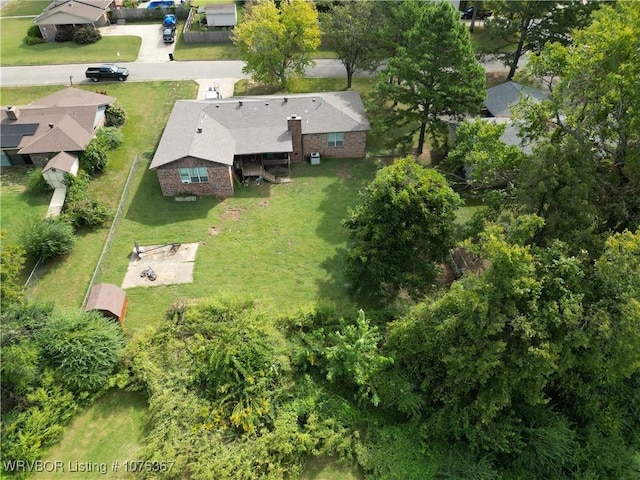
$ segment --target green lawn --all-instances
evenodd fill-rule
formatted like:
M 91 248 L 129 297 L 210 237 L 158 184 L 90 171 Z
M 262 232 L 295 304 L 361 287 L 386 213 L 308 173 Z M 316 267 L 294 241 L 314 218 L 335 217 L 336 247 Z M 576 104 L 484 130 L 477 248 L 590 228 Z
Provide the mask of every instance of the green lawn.
M 221 202 L 211 198 L 200 198 L 195 202 L 176 202 L 171 198 L 161 197 L 155 172 L 145 172 L 135 192 L 126 216 L 118 228 L 122 233 L 114 242 L 99 281 L 121 284 L 127 267 L 126 254 L 132 250 L 134 240 L 142 245 L 171 243 L 199 243 L 192 284 L 128 289 L 130 307 L 125 328 L 137 330 L 162 319 L 164 312 L 176 298 L 200 298 L 229 295 L 253 298 L 264 309 L 281 311 L 295 309 L 322 298 L 342 303 L 347 301 L 342 270 L 341 253 L 346 246 L 347 232 L 339 224 L 346 216 L 348 207 L 357 204 L 357 192 L 375 175 L 374 161 L 349 160 L 324 160 L 321 166 L 293 165 L 291 184 L 237 186 L 235 196 Z
M 32 24 L 32 18 L 6 18 L 0 20 L 0 65 L 6 66 L 87 63 L 95 63 L 119 61 L 123 62 L 136 61 L 141 43 L 141 38 L 136 36 L 106 36 L 96 43 L 88 45 L 80 45 L 73 42 L 56 43 L 52 42 L 31 45 L 27 45 L 24 41 L 28 29 Z
M 0 16 L 4 17 L 13 16 L 24 16 L 29 15 L 36 16 L 43 12 L 44 8 L 50 4 L 50 0 L 30 0 L 26 1 L 22 0 L 23 1 L 11 1 L 4 5 L 0 10 Z
M 19 242 L 19 227 L 23 222 L 24 219 L 32 217 L 43 218 L 46 214 L 51 197 L 51 194 L 33 194 L 27 191 L 26 184 L 27 174 L 30 169 L 24 168 L 10 169 L 3 169 L 0 175 L 1 188 L 2 190 L 0 210 L 1 220 L 0 227 L 3 232 L 2 241 L 12 244 Z
M 41 472 L 29 477 L 35 480 L 50 480 L 75 478 L 82 479 L 98 479 L 105 478 L 114 479 L 136 478 L 125 472 L 124 462 L 140 459 L 140 447 L 142 443 L 147 410 L 146 400 L 142 394 L 122 391 L 114 389 L 101 398 L 87 410 L 76 415 L 68 427 L 61 441 L 56 445 L 48 449 L 42 459 L 46 462 L 62 462 L 62 469 L 56 472 Z M 94 471 L 78 471 L 81 467 L 90 464 L 104 464 L 107 468 L 106 473 L 101 473 L 97 467 Z M 118 463 L 117 473 L 113 469 L 114 461 Z
M 175 100 L 181 98 L 195 98 L 198 89 L 194 81 L 181 82 L 117 83 L 102 87 L 110 95 L 116 97 L 128 113 L 128 120 L 122 131 L 126 142 L 120 148 L 109 153 L 109 166 L 106 173 L 92 180 L 91 192 L 94 197 L 115 209 L 135 155 L 151 158 Z M 63 306 L 81 306 L 90 280 L 106 239 L 108 230 L 104 228 L 89 232 L 80 232 L 76 245 L 69 255 L 47 265 L 28 293 L 37 300 L 52 300 Z M 12 196 L 28 203 L 24 206 L 11 204 L 11 191 L 3 184 L 0 190 L 2 207 L 1 225 L 8 238 L 16 238 L 19 228 L 20 212 L 31 203 L 39 202 L 48 204 L 48 199 L 39 199 L 26 194 L 20 197 Z M 59 86 L 3 88 L 0 91 L 3 104 L 15 105 L 26 104 L 49 93 L 59 90 Z M 96 87 L 88 85 L 77 87 L 93 91 Z M 144 128 L 155 124 L 158 128 Z
M 515 51 L 517 43 L 517 41 L 508 42 L 500 38 L 491 38 L 488 33 L 482 25 L 476 25 L 473 32 L 471 32 L 471 40 L 473 47 L 476 52 L 481 52 L 494 51 L 499 48 L 503 51 Z

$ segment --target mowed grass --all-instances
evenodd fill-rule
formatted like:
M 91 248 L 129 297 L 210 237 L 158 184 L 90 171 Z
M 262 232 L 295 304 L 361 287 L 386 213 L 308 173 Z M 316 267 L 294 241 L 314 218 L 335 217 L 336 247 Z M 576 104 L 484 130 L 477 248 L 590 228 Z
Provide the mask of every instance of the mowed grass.
M 112 209 L 116 208 L 133 160 L 136 155 L 149 159 L 155 149 L 174 102 L 180 98 L 195 98 L 198 88 L 194 81 L 180 82 L 118 83 L 102 86 L 99 90 L 117 98 L 127 111 L 128 121 L 122 129 L 125 142 L 119 149 L 109 152 L 109 166 L 106 172 L 91 181 L 91 195 Z M 40 301 L 53 301 L 62 306 L 80 307 L 107 237 L 108 227 L 86 232 L 80 231 L 74 248 L 67 256 L 51 262 L 42 268 L 27 292 L 33 298 Z M 21 218 L 17 213 L 21 208 L 17 200 L 32 201 L 30 195 L 14 198 L 14 205 L 5 204 L 5 199 L 11 199 L 10 192 L 4 186 L 0 189 L 2 209 L 0 223 L 8 238 L 17 238 Z M 1 89 L 2 103 L 16 105 L 25 104 L 60 89 L 60 87 L 21 87 Z M 88 85 L 78 87 L 94 92 L 96 87 Z M 5 206 L 12 206 L 10 213 L 5 214 Z
M 347 231 L 340 225 L 350 206 L 356 206 L 358 191 L 373 178 L 376 168 L 375 161 L 358 159 L 325 159 L 320 166 L 301 164 L 292 166 L 291 183 L 274 185 L 268 183 L 243 185 L 236 184 L 236 195 L 223 201 L 201 196 L 196 202 L 175 202 L 173 198 L 162 198 L 155 173 L 145 169 L 135 188 L 127 213 L 118 226 L 118 234 L 111 247 L 98 281 L 121 284 L 128 266 L 128 258 L 136 241 L 140 245 L 155 245 L 167 243 L 198 243 L 198 249 L 194 269 L 193 283 L 164 286 L 153 286 L 128 289 L 129 305 L 125 329 L 131 333 L 152 327 L 163 321 L 164 313 L 177 298 L 202 299 L 220 296 L 234 296 L 253 299 L 261 308 L 276 312 L 292 311 L 322 298 L 341 304 L 347 301 L 342 256 L 346 247 Z M 156 269 L 160 277 L 164 272 Z
M 85 45 L 80 45 L 74 42 L 51 42 L 29 45 L 24 42 L 28 30 L 32 23 L 33 18 L 5 18 L 0 20 L 0 66 L 16 66 L 58 64 L 91 63 L 111 62 L 116 61 L 123 62 L 136 61 L 141 43 L 141 38 L 136 36 L 105 36 L 99 41 L 93 44 Z
M 4 17 L 15 16 L 36 16 L 43 12 L 44 9 L 51 3 L 50 0 L 37 0 L 19 1 L 10 1 L 0 8 L 0 16 Z
M 36 473 L 30 477 L 34 480 L 62 480 L 71 478 L 92 479 L 106 478 L 115 479 L 134 478 L 134 476 L 126 473 L 124 465 L 126 461 L 139 460 L 147 412 L 147 402 L 142 394 L 115 389 L 108 392 L 87 410 L 76 415 L 68 427 L 61 441 L 47 450 L 42 460 L 46 462 L 62 462 L 62 470 Z M 107 468 L 106 473 L 101 473 L 98 466 L 91 471 L 78 471 L 81 467 L 104 464 Z M 113 470 L 114 460 L 119 466 L 118 471 Z

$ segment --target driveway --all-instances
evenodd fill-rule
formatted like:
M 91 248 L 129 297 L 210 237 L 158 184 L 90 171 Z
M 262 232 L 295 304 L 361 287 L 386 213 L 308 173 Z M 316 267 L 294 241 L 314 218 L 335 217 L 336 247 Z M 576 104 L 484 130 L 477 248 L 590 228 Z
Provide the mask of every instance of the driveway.
M 142 41 L 137 60 L 132 63 L 164 63 L 170 61 L 169 53 L 174 53 L 175 43 L 171 43 L 165 44 L 162 39 L 162 26 L 159 22 L 157 25 L 112 25 L 98 28 L 103 36 L 135 36 L 140 37 Z

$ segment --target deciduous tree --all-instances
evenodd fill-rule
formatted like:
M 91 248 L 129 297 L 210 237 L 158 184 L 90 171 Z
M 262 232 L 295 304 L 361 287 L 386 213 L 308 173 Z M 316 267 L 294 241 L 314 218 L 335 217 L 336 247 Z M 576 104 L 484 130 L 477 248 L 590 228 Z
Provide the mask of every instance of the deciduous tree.
M 327 13 L 321 15 L 324 36 L 332 48 L 336 50 L 338 57 L 346 69 L 347 77 L 347 88 L 351 88 L 353 75 L 358 71 L 372 71 L 380 64 L 381 60 L 380 30 L 383 23 L 383 17 L 375 2 L 370 0 L 333 3 Z
M 577 204 L 554 197 L 553 183 L 542 181 L 555 167 L 559 184 L 580 193 L 580 202 L 589 207 L 583 210 L 595 212 L 595 221 L 581 225 L 582 229 L 593 228 L 596 233 L 634 229 L 640 224 L 640 142 L 640 114 L 637 106 L 640 102 L 638 79 L 640 75 L 639 24 L 634 19 L 636 4 L 623 1 L 612 6 L 606 5 L 594 13 L 592 23 L 584 29 L 573 32 L 573 43 L 567 47 L 557 44 L 543 50 L 539 57 L 532 57 L 530 68 L 536 77 L 553 76 L 560 79 L 554 87 L 552 99 L 537 105 L 529 105 L 522 113 L 522 131 L 527 137 L 535 139 L 544 147 L 532 158 L 532 164 L 521 184 L 530 191 L 546 184 L 548 194 L 543 203 L 555 209 L 570 209 Z M 522 195 L 534 197 L 525 191 Z
M 355 209 L 351 210 L 343 225 L 350 230 L 351 244 L 346 259 L 348 274 L 354 289 L 365 287 L 393 295 L 402 287 L 413 293 L 422 292 L 428 289 L 438 270 L 437 265 L 449 250 L 453 240 L 453 221 L 461 199 L 448 185 L 444 177 L 433 169 L 423 167 L 410 157 L 406 157 L 379 171 L 374 180 L 360 193 L 361 203 Z
M 452 173 L 461 172 L 465 177 L 463 182 L 473 189 L 504 188 L 511 184 L 519 169 L 524 157 L 523 151 L 515 145 L 506 145 L 501 138 L 505 131 L 506 124 L 489 122 L 478 119 L 474 121 L 465 121 L 457 126 L 455 143 L 449 152 L 444 167 Z
M 284 0 L 277 6 L 274 0 L 263 0 L 249 7 L 242 23 L 234 29 L 233 41 L 239 48 L 243 59 L 246 63 L 243 72 L 251 74 L 256 81 L 285 88 L 292 77 L 301 76 L 307 66 L 313 65 L 312 57 L 320 44 L 320 30 L 318 22 L 318 13 L 312 1 L 304 0 Z

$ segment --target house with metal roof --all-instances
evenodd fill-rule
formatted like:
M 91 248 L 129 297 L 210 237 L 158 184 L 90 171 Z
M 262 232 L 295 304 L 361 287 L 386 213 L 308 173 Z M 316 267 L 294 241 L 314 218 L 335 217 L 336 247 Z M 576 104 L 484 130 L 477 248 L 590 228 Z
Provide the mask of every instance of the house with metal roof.
M 181 100 L 176 102 L 150 166 L 150 170 L 155 170 L 164 196 L 187 194 L 194 195 L 213 195 L 224 198 L 234 194 L 234 178 L 240 180 L 253 177 L 272 178 L 271 169 L 305 161 L 314 151 L 327 158 L 362 158 L 366 152 L 366 133 L 371 128 L 358 92 L 329 92 L 322 93 L 251 97 L 238 97 L 222 100 Z
M 70 161 L 68 155 L 76 156 L 83 151 L 94 136 L 96 129 L 104 124 L 106 107 L 116 101 L 115 97 L 83 90 L 71 87 L 67 87 L 52 94 L 37 100 L 27 105 L 0 107 L 0 166 L 21 165 L 44 166 L 62 152 L 69 154 L 57 160 L 50 168 L 56 168 L 62 165 L 68 165 Z
M 57 32 L 62 28 L 66 28 L 85 25 L 92 25 L 97 27 L 109 25 L 108 12 L 114 0 L 53 0 L 33 22 L 38 25 L 44 39 L 48 41 L 55 41 Z

